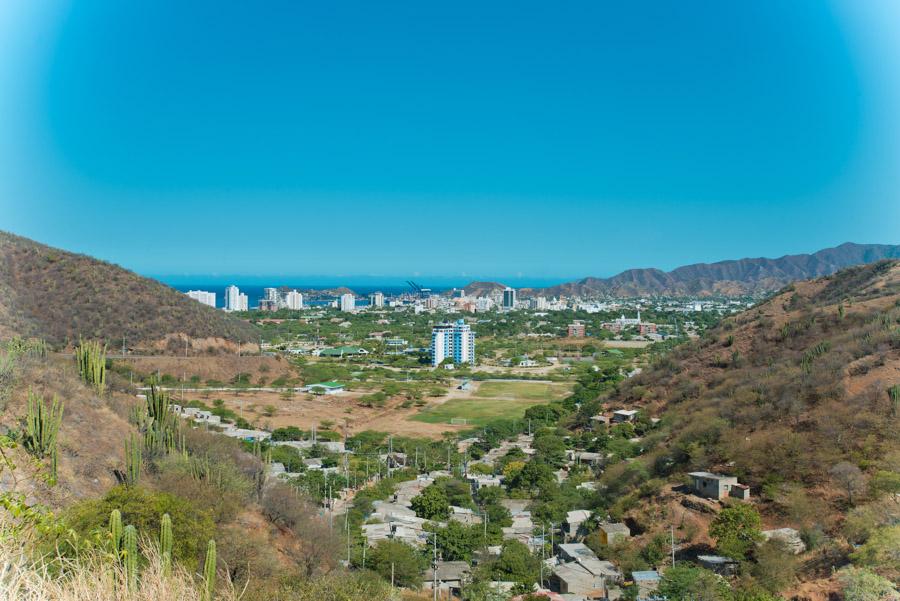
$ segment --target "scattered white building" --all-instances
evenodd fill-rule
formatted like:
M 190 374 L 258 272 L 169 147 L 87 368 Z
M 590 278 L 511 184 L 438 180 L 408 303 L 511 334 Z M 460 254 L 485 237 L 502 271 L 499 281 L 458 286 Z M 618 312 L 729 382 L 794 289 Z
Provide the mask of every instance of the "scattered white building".
M 212 307 L 216 307 L 216 294 L 213 292 L 198 290 L 191 290 L 186 293 L 188 297 L 189 297 L 205 305 Z
M 374 292 L 369 295 L 369 303 L 370 307 L 380 308 L 384 306 L 384 294 L 381 292 Z

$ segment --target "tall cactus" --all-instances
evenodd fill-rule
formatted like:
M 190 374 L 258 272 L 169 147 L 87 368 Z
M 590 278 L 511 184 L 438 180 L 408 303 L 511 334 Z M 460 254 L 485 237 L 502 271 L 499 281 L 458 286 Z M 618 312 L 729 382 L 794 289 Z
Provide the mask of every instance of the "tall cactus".
M 76 361 L 81 379 L 87 384 L 93 386 L 98 394 L 103 394 L 106 386 L 106 346 L 101 346 L 99 342 L 95 341 L 87 341 L 81 340 L 75 351 Z
M 38 458 L 42 458 L 48 454 L 52 453 L 56 446 L 56 441 L 63 414 L 63 406 L 54 395 L 50 408 L 46 406 L 43 398 L 29 390 L 27 412 L 25 423 L 24 443 L 26 448 Z
M 163 571 L 166 575 L 170 572 L 173 549 L 173 535 L 171 518 L 167 512 L 161 517 L 160 534 L 160 549 Z
M 216 577 L 216 542 L 212 539 L 209 539 L 203 574 L 204 580 L 202 594 L 202 601 L 213 601 Z
M 133 487 L 139 483 L 142 460 L 141 446 L 132 434 L 125 440 L 125 458 L 126 462 L 125 477 L 126 486 Z
M 127 588 L 131 591 L 136 590 L 137 582 L 137 561 L 138 557 L 137 544 L 137 534 L 136 529 L 133 525 L 129 525 L 124 528 L 123 535 L 123 544 L 124 562 Z
M 176 448 L 178 432 L 178 420 L 171 408 L 169 396 L 158 388 L 155 383 L 152 383 L 146 395 L 146 420 L 141 426 L 144 433 L 144 439 L 145 447 L 150 454 L 155 455 L 167 454 Z
M 109 531 L 113 546 L 113 549 L 118 557 L 121 553 L 122 547 L 123 527 L 121 513 L 118 509 L 113 509 L 110 514 L 109 525 Z

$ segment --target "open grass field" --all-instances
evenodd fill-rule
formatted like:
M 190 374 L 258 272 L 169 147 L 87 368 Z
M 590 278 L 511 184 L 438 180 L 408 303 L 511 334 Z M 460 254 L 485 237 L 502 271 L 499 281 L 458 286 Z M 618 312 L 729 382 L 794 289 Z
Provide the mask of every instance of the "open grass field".
M 452 419 L 467 419 L 467 425 L 482 425 L 492 420 L 504 418 L 510 419 L 522 417 L 526 409 L 534 405 L 546 403 L 563 398 L 571 392 L 571 385 L 559 383 L 512 381 L 485 381 L 474 384 L 475 389 L 469 394 L 456 396 L 438 404 L 432 404 L 408 419 L 431 424 L 449 424 Z
M 563 383 L 489 381 L 485 381 L 479 385 L 473 396 L 486 399 L 504 399 L 548 402 L 566 397 L 571 391 L 571 385 Z
M 430 424 L 449 424 L 452 419 L 463 418 L 467 420 L 467 425 L 483 425 L 493 420 L 503 418 L 521 418 L 528 407 L 546 402 L 546 400 L 531 400 L 525 399 L 513 400 L 473 398 L 469 399 L 456 398 L 432 407 L 427 407 L 409 419 Z

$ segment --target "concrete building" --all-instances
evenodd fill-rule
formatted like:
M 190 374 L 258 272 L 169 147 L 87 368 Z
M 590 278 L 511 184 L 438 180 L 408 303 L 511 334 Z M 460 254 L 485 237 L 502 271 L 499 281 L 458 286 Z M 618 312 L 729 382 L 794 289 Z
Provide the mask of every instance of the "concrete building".
M 604 523 L 599 526 L 598 532 L 601 543 L 605 545 L 611 545 L 621 540 L 625 540 L 631 536 L 629 528 L 623 523 Z
M 381 292 L 374 292 L 369 295 L 369 303 L 370 307 L 378 308 L 382 308 L 384 305 L 384 294 Z
M 444 360 L 450 358 L 456 365 L 466 363 L 475 366 L 475 334 L 464 320 L 460 319 L 453 323 L 446 323 L 435 325 L 432 331 L 432 340 L 430 350 L 432 366 L 439 366 Z
M 289 290 L 284 297 L 284 303 L 287 308 L 293 310 L 299 310 L 303 309 L 304 303 L 303 294 L 296 290 Z
M 658 589 L 661 579 L 661 575 L 656 571 L 649 570 L 645 571 L 636 571 L 632 572 L 632 579 L 637 589 L 637 597 L 638 601 L 644 601 L 655 596 L 654 594 Z
M 515 309 L 516 305 L 516 290 L 507 286 L 503 291 L 502 302 L 502 307 L 505 309 Z
M 227 311 L 247 311 L 249 306 L 248 302 L 248 298 L 246 294 L 241 293 L 238 287 L 230 284 L 225 291 L 225 300 L 224 309 Z
M 567 336 L 571 338 L 576 338 L 585 337 L 586 331 L 584 321 L 576 320 L 567 326 Z
M 339 301 L 339 305 L 340 311 L 345 312 L 355 312 L 355 298 L 353 294 L 347 293 L 341 295 Z
M 212 292 L 197 290 L 192 290 L 187 292 L 187 296 L 207 306 L 216 307 L 216 294 Z
M 695 494 L 704 497 L 716 499 L 721 499 L 729 496 L 741 499 L 749 499 L 749 486 L 739 484 L 737 477 L 728 476 L 706 472 L 693 472 L 688 475 L 691 477 L 691 488 Z
M 545 311 L 549 306 L 548 302 L 546 298 L 541 296 L 542 297 L 535 297 L 530 299 L 529 306 L 532 310 Z

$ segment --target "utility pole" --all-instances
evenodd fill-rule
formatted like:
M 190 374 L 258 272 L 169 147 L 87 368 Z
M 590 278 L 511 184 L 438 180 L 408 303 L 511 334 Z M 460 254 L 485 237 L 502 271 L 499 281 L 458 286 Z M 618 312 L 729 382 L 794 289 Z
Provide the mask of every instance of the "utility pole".
M 670 525 L 671 545 L 671 555 L 672 567 L 676 566 L 675 565 L 675 553 L 674 530 L 674 525 Z
M 433 601 L 437 601 L 438 597 L 437 574 L 437 557 L 436 532 L 432 532 L 433 542 L 433 559 L 432 563 L 433 573 Z
M 349 527 L 349 511 L 346 511 L 345 507 L 345 529 L 347 533 L 347 565 L 349 569 L 351 560 L 351 537 Z

